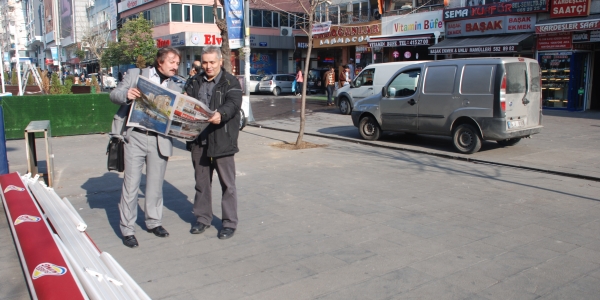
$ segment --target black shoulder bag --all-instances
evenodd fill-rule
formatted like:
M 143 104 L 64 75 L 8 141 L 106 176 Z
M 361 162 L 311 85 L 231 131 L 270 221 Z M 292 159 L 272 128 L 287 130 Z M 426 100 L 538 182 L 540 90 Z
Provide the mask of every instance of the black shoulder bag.
M 114 136 L 110 138 L 108 145 L 106 153 L 108 157 L 107 162 L 107 168 L 109 172 L 114 170 L 118 172 L 123 172 L 125 168 L 124 149 L 124 139 L 120 136 Z M 142 70 L 140 67 L 139 73 L 140 77 L 142 74 Z

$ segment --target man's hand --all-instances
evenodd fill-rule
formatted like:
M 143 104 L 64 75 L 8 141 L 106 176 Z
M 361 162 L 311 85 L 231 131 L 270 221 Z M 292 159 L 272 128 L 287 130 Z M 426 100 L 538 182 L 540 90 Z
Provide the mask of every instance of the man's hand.
M 214 115 L 207 120 L 209 123 L 216 124 L 220 124 L 221 122 L 221 115 L 218 111 L 214 113 Z
M 139 97 L 141 96 L 141 92 L 136 88 L 130 88 L 127 93 L 127 99 L 133 101 Z

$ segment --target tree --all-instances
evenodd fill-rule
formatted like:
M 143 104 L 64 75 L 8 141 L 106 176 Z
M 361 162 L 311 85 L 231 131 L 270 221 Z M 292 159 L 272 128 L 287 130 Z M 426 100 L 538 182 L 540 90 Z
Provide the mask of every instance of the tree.
M 132 19 L 125 22 L 125 23 L 119 32 L 119 47 L 123 55 L 128 62 L 129 63 L 133 63 L 137 62 L 139 56 L 141 56 L 147 65 L 152 64 L 154 61 L 157 51 L 158 50 L 152 37 L 152 25 L 151 21 L 144 19 L 143 15 L 140 13 L 137 19 Z
M 305 115 L 306 107 L 306 101 L 307 77 L 310 67 L 310 58 L 313 45 L 312 27 L 316 10 L 319 5 L 327 1 L 322 0 L 295 0 L 293 1 L 303 12 L 304 16 L 296 15 L 304 18 L 304 22 L 298 27 L 307 34 L 308 40 L 308 46 L 303 73 L 304 80 L 302 86 L 301 108 L 300 117 L 300 124 L 299 133 L 296 142 L 296 147 L 302 147 L 305 127 L 306 113 Z M 289 6 L 291 2 L 274 4 L 267 2 L 267 0 L 261 0 L 266 6 L 274 8 L 282 12 L 289 13 L 288 11 L 277 6 L 279 5 L 284 5 Z
M 231 51 L 229 44 L 228 35 L 228 29 L 226 20 L 222 18 L 218 15 L 217 4 L 220 3 L 224 10 L 224 0 L 214 0 L 213 11 L 213 15 L 217 17 L 215 17 L 215 22 L 221 33 L 222 42 L 221 47 L 221 51 L 223 59 L 223 67 L 228 73 L 232 73 L 231 59 L 230 61 Z

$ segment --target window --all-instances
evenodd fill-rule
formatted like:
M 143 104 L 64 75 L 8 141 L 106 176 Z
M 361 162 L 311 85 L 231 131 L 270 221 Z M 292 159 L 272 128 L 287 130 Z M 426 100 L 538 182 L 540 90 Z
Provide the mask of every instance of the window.
M 356 77 L 354 81 L 354 85 L 355 87 L 366 86 L 371 86 L 373 85 L 373 81 L 375 69 L 365 69 Z
M 183 21 L 186 22 L 191 22 L 192 18 L 191 17 L 191 6 L 189 5 L 184 5 L 183 8 Z
M 506 75 L 506 94 L 521 93 L 525 93 L 526 83 L 526 63 L 505 63 Z
M 388 94 L 392 97 L 407 97 L 413 95 L 416 91 L 419 80 L 420 74 L 420 68 L 415 70 L 408 70 L 401 73 L 396 76 L 393 80 L 388 87 Z
M 328 20 L 333 22 L 331 23 L 333 24 L 340 24 L 339 19 L 339 10 L 337 6 L 332 6 L 328 8 Z
M 434 66 L 428 68 L 424 84 L 424 94 L 449 94 L 453 93 L 454 89 L 454 83 L 457 66 Z
M 494 65 L 468 65 L 464 67 L 462 79 L 461 84 L 461 94 L 492 94 L 493 76 L 495 72 Z
M 263 22 L 262 27 L 273 27 L 272 24 L 272 12 L 270 11 L 263 11 Z
M 352 21 L 356 22 L 360 20 L 360 3 L 356 3 L 352 4 L 352 17 L 353 15 Z
M 251 16 L 251 26 L 260 27 L 262 27 L 262 11 L 260 10 L 253 10 L 250 12 Z
M 182 4 L 171 4 L 171 22 L 181 22 L 183 18 L 182 17 Z
M 192 19 L 194 23 L 202 23 L 203 21 L 203 8 L 202 6 L 194 5 L 192 7 Z
M 279 13 L 275 12 L 271 13 L 273 14 L 272 19 L 273 17 L 273 22 L 272 27 L 278 28 L 280 27 L 279 23 L 280 19 Z
M 307 18 L 306 14 L 297 14 L 296 17 L 296 21 L 294 26 L 292 27 L 295 29 L 301 29 L 306 27 L 308 23 L 308 16 Z
M 289 26 L 289 14 L 287 13 L 281 13 L 280 16 L 280 26 L 287 27 Z
M 214 20 L 213 7 L 211 6 L 205 6 L 204 9 L 204 23 L 213 23 L 216 21 Z
M 530 63 L 531 81 L 531 86 L 530 91 L 533 92 L 539 92 L 541 91 L 540 82 L 541 84 L 540 77 L 540 73 L 541 75 L 540 68 L 538 64 L 539 63 Z

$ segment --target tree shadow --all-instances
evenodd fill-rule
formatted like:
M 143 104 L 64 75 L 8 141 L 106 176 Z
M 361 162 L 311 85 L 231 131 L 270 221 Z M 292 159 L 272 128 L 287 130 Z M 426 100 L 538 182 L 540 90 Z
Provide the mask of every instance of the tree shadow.
M 122 237 L 120 226 L 120 212 L 118 206 L 120 201 L 123 179 L 116 173 L 106 172 L 102 176 L 98 177 L 89 178 L 81 187 L 86 190 L 87 200 L 91 209 L 104 209 L 109 223 L 115 233 L 118 237 Z M 192 212 L 193 206 L 186 195 L 166 180 L 163 182 L 163 209 L 168 209 L 176 213 L 181 220 L 190 224 L 194 224 L 196 219 Z M 141 209 L 143 202 L 138 203 L 138 214 L 136 224 L 146 231 L 145 218 L 145 212 Z M 146 179 L 146 175 L 142 173 L 142 178 L 138 198 L 145 198 Z M 213 223 L 216 228 L 221 224 L 220 219 L 213 216 Z

